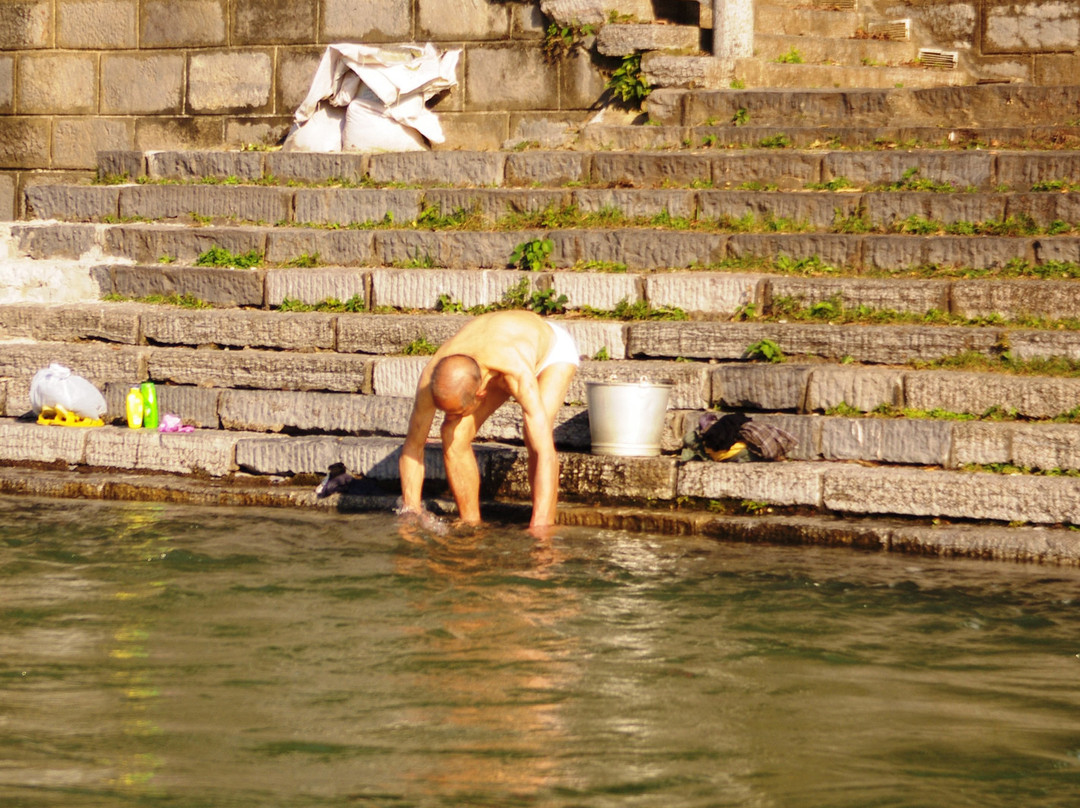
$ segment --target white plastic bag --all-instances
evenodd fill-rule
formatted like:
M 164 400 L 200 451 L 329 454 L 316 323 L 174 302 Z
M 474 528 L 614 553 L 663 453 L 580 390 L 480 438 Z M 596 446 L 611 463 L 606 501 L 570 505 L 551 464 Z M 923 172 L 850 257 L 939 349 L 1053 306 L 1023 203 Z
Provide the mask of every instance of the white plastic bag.
M 392 152 L 425 151 L 427 147 L 421 135 L 413 128 L 395 121 L 386 114 L 386 107 L 371 90 L 365 87 L 355 99 L 348 105 L 341 145 L 343 150 L 370 153 L 385 151 Z
M 107 405 L 101 392 L 85 378 L 72 373 L 70 369 L 54 362 L 49 367 L 39 370 L 34 376 L 30 385 L 30 402 L 35 413 L 39 413 L 44 409 L 54 409 L 59 406 L 82 417 L 93 419 L 102 419 L 107 410 Z
M 294 126 L 283 146 L 283 151 L 322 152 L 341 152 L 343 141 L 343 130 L 347 111 L 341 107 L 332 106 L 323 101 L 303 126 Z

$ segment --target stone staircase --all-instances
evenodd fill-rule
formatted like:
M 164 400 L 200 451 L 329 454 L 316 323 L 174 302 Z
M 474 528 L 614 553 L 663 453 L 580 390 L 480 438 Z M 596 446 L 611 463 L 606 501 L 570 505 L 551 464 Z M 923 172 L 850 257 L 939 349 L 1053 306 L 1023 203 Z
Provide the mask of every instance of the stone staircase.
M 77 267 L 109 302 L 0 305 L 0 462 L 5 465 L 181 475 L 255 483 L 291 501 L 311 501 L 310 486 L 332 461 L 341 461 L 394 498 L 397 455 L 425 352 L 457 330 L 470 308 L 507 304 L 557 310 L 586 357 L 556 428 L 568 520 L 580 504 L 651 503 L 686 513 L 775 511 L 1011 525 L 990 549 L 971 537 L 933 551 L 1061 559 L 1077 547 L 1065 525 L 1080 524 L 1080 218 L 1074 179 L 1080 176 L 1080 152 L 1057 148 L 895 148 L 896 143 L 845 149 L 840 128 L 830 148 L 722 148 L 707 135 L 747 129 L 703 120 L 746 108 L 764 140 L 794 131 L 793 104 L 815 123 L 826 108 L 861 110 L 858 140 L 894 124 L 897 109 L 938 104 L 957 90 L 820 92 L 673 93 L 662 126 L 587 128 L 573 149 L 364 155 L 263 152 L 102 152 L 98 184 L 30 186 L 25 197 L 27 220 L 10 225 L 11 251 L 48 274 L 54 261 Z M 30 375 L 52 361 L 62 361 L 106 390 L 112 422 L 121 418 L 126 389 L 148 378 L 160 386 L 162 407 L 200 428 L 192 434 L 44 427 L 24 421 Z M 660 458 L 615 458 L 590 455 L 585 382 L 609 379 L 670 379 L 675 385 Z M 786 463 L 679 462 L 684 428 L 710 407 L 742 411 L 794 433 L 800 442 Z M 970 131 L 976 139 L 1055 131 L 1065 138 L 1077 88 L 966 88 L 963 103 L 981 115 Z M 488 500 L 527 500 L 519 414 L 507 407 L 486 425 L 477 449 Z M 532 268 L 511 265 L 517 246 L 547 243 L 549 256 Z M 1019 553 L 1009 537 L 1052 536 L 1053 551 Z M 994 130 L 996 108 L 1033 111 L 1005 132 Z M 427 459 L 433 494 L 442 476 L 440 452 L 432 446 Z M 20 474 L 0 476 L 9 489 L 25 485 Z M 846 521 L 829 533 L 853 541 Z M 622 150 L 596 145 L 606 133 Z
M 753 54 L 726 64 L 712 57 L 712 4 L 701 3 L 695 20 L 690 18 L 683 4 L 658 4 L 658 13 L 602 25 L 597 35 L 597 51 L 606 56 L 623 57 L 642 52 L 642 70 L 651 87 L 723 89 L 747 87 L 825 88 L 848 87 L 868 88 L 931 87 L 974 84 L 978 77 L 963 65 L 958 52 L 943 50 L 928 42 L 916 42 L 909 21 L 891 19 L 878 14 L 871 3 L 852 0 L 762 0 L 753 4 L 754 22 Z

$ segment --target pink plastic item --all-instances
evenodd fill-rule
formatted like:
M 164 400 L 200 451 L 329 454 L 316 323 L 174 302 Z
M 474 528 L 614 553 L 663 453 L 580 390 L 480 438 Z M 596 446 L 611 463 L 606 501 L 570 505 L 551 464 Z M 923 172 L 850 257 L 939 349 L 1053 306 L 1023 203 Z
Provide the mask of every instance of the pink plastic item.
M 170 413 L 166 413 L 162 418 L 158 428 L 159 432 L 174 432 L 187 433 L 195 431 L 195 427 L 190 425 L 183 425 L 179 417 Z

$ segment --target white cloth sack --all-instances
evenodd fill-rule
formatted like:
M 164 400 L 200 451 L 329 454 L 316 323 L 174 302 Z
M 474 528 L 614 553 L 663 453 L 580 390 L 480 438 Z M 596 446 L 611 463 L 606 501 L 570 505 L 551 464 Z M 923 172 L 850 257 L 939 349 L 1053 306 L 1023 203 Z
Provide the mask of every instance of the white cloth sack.
M 85 378 L 74 374 L 69 368 L 53 362 L 46 368 L 39 370 L 31 380 L 30 389 L 30 400 L 33 411 L 39 413 L 45 408 L 54 409 L 58 405 L 69 411 L 86 418 L 99 419 L 103 417 L 107 410 L 105 399 L 99 390 Z
M 446 141 L 437 115 L 426 108 L 426 101 L 438 93 L 456 85 L 456 70 L 461 50 L 450 50 L 440 56 L 433 45 L 402 45 L 378 47 L 341 43 L 328 46 L 317 69 L 308 94 L 295 113 L 293 127 L 283 147 L 287 150 L 335 151 L 333 148 L 311 148 L 310 144 L 330 139 L 320 138 L 301 139 L 300 134 L 313 120 L 323 106 L 347 108 L 356 100 L 360 101 L 350 117 L 346 116 L 340 148 L 367 151 L 394 151 L 424 147 L 418 135 L 436 144 Z

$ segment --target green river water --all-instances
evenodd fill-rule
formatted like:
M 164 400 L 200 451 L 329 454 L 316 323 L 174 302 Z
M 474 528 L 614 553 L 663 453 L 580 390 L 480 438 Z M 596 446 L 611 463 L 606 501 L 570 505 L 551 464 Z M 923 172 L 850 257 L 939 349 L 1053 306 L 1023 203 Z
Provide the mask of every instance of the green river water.
M 1080 804 L 1080 570 L 869 554 L 845 550 L 732 545 L 704 539 L 565 529 L 544 543 L 511 525 L 441 536 L 404 529 L 395 517 L 0 498 L 0 807 L 13 808 L 408 806 L 596 806 L 833 808 L 887 806 L 1038 808 Z

